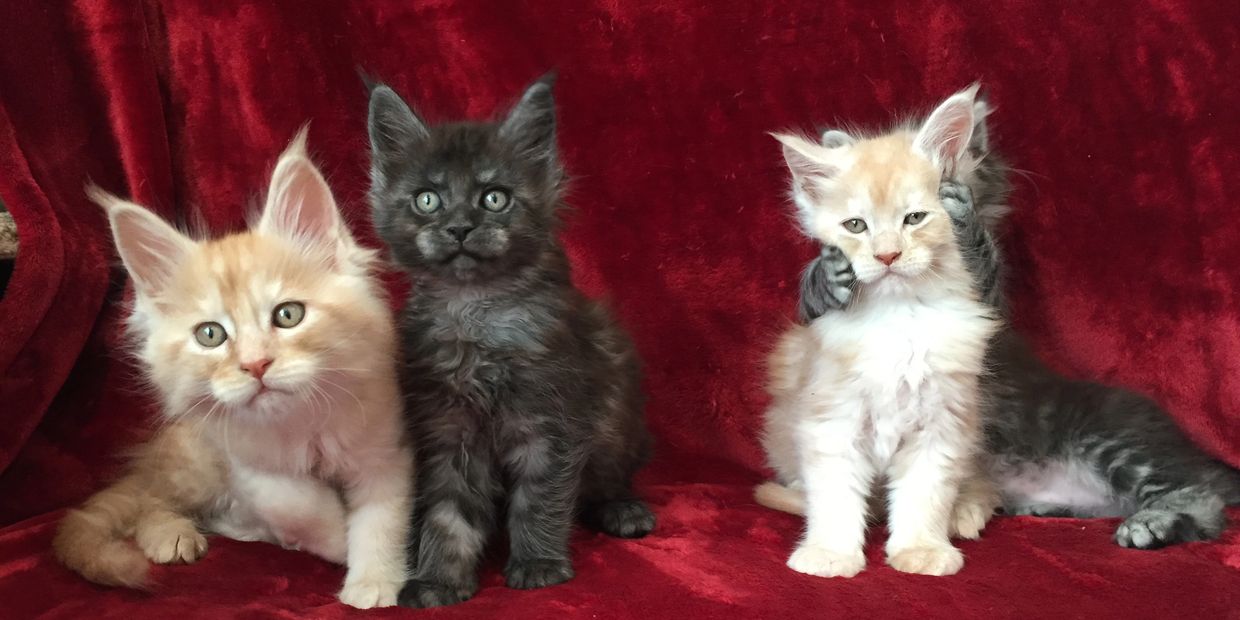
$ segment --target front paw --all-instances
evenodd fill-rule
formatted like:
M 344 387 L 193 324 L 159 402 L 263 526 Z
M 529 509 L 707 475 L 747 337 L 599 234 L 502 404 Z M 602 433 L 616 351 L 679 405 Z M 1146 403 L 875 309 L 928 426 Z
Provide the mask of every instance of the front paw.
M 850 261 L 837 246 L 827 245 L 822 248 L 820 255 L 809 264 L 802 276 L 800 295 L 800 313 L 804 321 L 809 322 L 831 311 L 845 307 L 852 298 L 852 288 L 856 282 L 855 272 Z
M 635 499 L 610 501 L 588 508 L 583 518 L 590 526 L 611 536 L 622 538 L 640 538 L 646 536 L 654 529 L 656 517 L 645 503 Z
M 789 558 L 787 565 L 798 572 L 821 577 L 853 577 L 864 569 L 865 563 L 864 554 L 859 550 L 853 553 L 842 553 L 811 545 L 800 545 Z
M 452 585 L 412 579 L 405 583 L 404 587 L 400 591 L 397 598 L 397 604 L 403 607 L 418 608 L 427 608 L 459 604 L 471 598 L 476 590 L 476 586 L 464 584 Z
M 939 197 L 944 208 L 953 221 L 959 221 L 971 215 L 974 209 L 972 190 L 965 184 L 953 179 L 947 179 L 940 182 Z
M 511 560 L 505 571 L 508 587 L 516 589 L 534 589 L 554 585 L 568 581 L 575 575 L 570 562 L 565 559 L 533 559 L 531 560 Z
M 944 576 L 957 573 L 963 566 L 963 557 L 960 551 L 954 547 L 945 544 L 925 547 L 914 547 L 892 552 L 888 558 L 888 564 L 900 572 L 934 576 Z
M 364 579 L 347 580 L 338 597 L 342 603 L 360 609 L 368 609 L 378 607 L 389 607 L 397 604 L 397 595 L 401 590 L 402 582 L 380 579 Z

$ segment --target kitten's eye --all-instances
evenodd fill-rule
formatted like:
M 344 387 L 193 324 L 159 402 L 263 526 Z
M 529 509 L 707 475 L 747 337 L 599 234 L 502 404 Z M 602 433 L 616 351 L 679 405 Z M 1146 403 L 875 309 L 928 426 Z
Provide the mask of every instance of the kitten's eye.
M 482 207 L 493 212 L 498 212 L 502 211 L 508 206 L 510 199 L 509 194 L 502 190 L 495 189 L 487 192 L 482 199 Z
M 283 328 L 291 328 L 297 325 L 304 319 L 305 313 L 305 305 L 299 302 L 289 301 L 291 302 L 285 302 L 276 307 L 273 313 L 272 321 L 277 326 Z
M 194 332 L 197 342 L 201 345 L 208 348 L 214 348 L 223 344 L 227 339 L 227 334 L 223 326 L 215 322 L 205 322 L 196 326 Z
M 850 232 L 855 234 L 863 232 L 868 229 L 865 221 L 859 218 L 852 218 L 840 223 L 844 228 Z
M 904 225 L 914 226 L 922 222 L 927 215 L 927 212 L 923 211 L 918 211 L 907 214 L 904 219 Z
M 414 201 L 414 207 L 417 211 L 426 214 L 430 214 L 440 209 L 442 202 L 440 196 L 436 193 L 432 191 L 422 191 L 415 196 Z

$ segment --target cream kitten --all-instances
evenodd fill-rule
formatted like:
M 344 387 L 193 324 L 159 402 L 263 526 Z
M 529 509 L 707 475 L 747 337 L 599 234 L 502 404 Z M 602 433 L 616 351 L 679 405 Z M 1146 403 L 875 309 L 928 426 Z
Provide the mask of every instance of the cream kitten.
M 242 540 L 262 540 L 300 549 L 349 567 L 339 600 L 359 608 L 393 605 L 406 576 L 406 545 L 411 507 L 413 456 L 404 434 L 393 321 L 387 303 L 370 274 L 376 253 L 357 245 L 342 222 L 327 184 L 306 155 L 304 129 L 277 162 L 261 220 L 249 231 L 206 242 L 192 241 L 146 209 L 92 188 L 91 197 L 106 208 L 118 251 L 135 284 L 136 300 L 129 324 L 147 375 L 160 396 L 166 425 L 138 451 L 124 477 L 65 516 L 53 544 L 58 557 L 69 567 L 98 583 L 139 587 L 145 583 L 149 560 L 161 563 L 194 562 L 207 551 L 203 530 Z
M 822 244 L 840 247 L 855 268 L 858 285 L 850 307 L 786 332 L 771 359 L 770 391 L 774 400 L 767 414 L 764 445 L 780 483 L 761 485 L 755 497 L 766 505 L 807 515 L 806 535 L 787 563 L 796 571 L 821 576 L 853 576 L 863 569 L 868 497 L 875 483 L 886 484 L 889 537 L 886 548 L 889 565 L 904 572 L 947 576 L 963 567 L 962 554 L 948 541 L 951 533 L 975 537 L 993 509 L 993 494 L 983 480 L 973 479 L 981 438 L 978 384 L 987 343 L 999 324 L 990 309 L 979 300 L 953 235 L 952 223 L 939 198 L 940 182 L 973 165 L 967 147 L 974 124 L 974 88 L 952 96 L 937 108 L 919 129 L 900 129 L 886 135 L 858 140 L 839 132 L 829 132 L 820 145 L 791 135 L 778 135 L 793 178 L 793 196 L 804 231 Z M 962 483 L 970 487 L 957 506 Z

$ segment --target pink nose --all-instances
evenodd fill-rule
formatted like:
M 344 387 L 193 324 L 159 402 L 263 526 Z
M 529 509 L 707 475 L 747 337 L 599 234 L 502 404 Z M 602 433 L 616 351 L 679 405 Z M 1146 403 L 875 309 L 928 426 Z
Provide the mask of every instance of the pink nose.
M 880 254 L 873 255 L 875 259 L 888 266 L 892 265 L 901 256 L 902 252 L 894 252 L 890 253 Z
M 264 359 L 241 363 L 240 366 L 242 370 L 256 378 L 261 380 L 274 360 L 264 358 Z

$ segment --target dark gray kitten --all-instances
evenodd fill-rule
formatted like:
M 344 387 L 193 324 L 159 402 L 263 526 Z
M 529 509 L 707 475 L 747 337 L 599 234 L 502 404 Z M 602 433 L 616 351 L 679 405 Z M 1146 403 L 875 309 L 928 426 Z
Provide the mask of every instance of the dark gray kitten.
M 510 588 L 537 588 L 563 582 L 573 577 L 568 541 L 574 517 L 612 536 L 641 537 L 652 531 L 656 517 L 631 489 L 631 478 L 648 457 L 650 440 L 643 422 L 638 360 L 629 339 L 601 306 L 587 300 L 570 282 L 569 264 L 557 238 L 563 174 L 557 155 L 551 76 L 533 83 L 503 120 L 495 123 L 466 122 L 429 126 L 388 86 L 375 85 L 370 97 L 369 130 L 373 154 L 371 196 L 375 228 L 416 284 L 403 318 L 404 380 L 419 457 L 412 577 L 399 596 L 401 606 L 426 607 L 458 603 L 471 597 L 477 589 L 477 565 L 486 542 L 504 519 L 511 551 L 505 572 Z
M 1156 403 L 1122 388 L 1066 379 L 1050 370 L 1033 355 L 1020 336 L 1008 327 L 996 336 L 986 358 L 991 373 L 981 379 L 987 402 L 986 433 L 992 476 L 1002 492 L 1004 511 L 1010 514 L 1093 517 L 1127 516 L 1114 535 L 1120 546 L 1150 549 L 1183 542 L 1216 538 L 1226 526 L 1225 505 L 1240 503 L 1240 474 L 1198 449 Z M 1003 211 L 1007 187 L 1004 165 L 989 151 L 983 111 L 970 146 L 986 157 L 975 174 L 958 182 L 943 181 L 941 196 L 954 225 L 958 241 L 983 299 L 1003 312 L 1002 278 L 1003 263 L 992 233 Z M 807 322 L 848 304 L 854 279 L 850 262 L 837 248 L 830 247 L 810 264 L 802 280 L 801 315 Z

